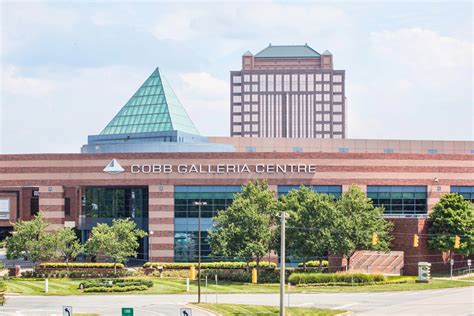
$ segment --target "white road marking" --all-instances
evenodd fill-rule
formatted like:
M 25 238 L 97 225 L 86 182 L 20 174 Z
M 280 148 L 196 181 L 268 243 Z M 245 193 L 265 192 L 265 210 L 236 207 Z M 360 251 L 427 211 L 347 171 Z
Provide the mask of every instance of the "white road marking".
M 358 302 L 354 302 L 354 303 L 347 304 L 339 306 L 332 308 L 330 309 L 342 309 L 352 306 L 360 304 Z

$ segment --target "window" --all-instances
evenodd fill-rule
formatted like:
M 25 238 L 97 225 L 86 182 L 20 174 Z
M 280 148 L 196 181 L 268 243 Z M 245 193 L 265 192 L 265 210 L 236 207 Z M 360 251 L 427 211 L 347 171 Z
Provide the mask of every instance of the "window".
M 316 91 L 322 91 L 322 85 L 320 84 L 316 84 Z
M 224 210 L 232 203 L 235 193 L 241 192 L 241 186 L 175 186 L 174 199 L 174 251 L 175 261 L 188 262 L 197 261 L 198 223 L 199 211 L 201 214 L 201 253 L 204 258 L 209 257 L 211 250 L 207 238 L 207 233 L 208 229 L 212 229 L 212 219 L 219 211 Z M 199 206 L 194 202 L 205 202 L 208 204 Z
M 367 186 L 367 196 L 372 199 L 375 206 L 384 206 L 384 214 L 389 215 L 420 215 L 427 214 L 427 190 L 426 186 Z
M 335 198 L 339 198 L 342 194 L 342 186 L 338 185 L 304 185 L 307 187 L 313 190 L 314 192 L 323 193 L 330 195 L 331 195 Z M 300 188 L 300 186 L 296 185 L 279 185 L 278 188 L 278 194 L 279 196 L 288 194 L 291 190 L 296 190 Z
M 303 148 L 299 147 L 293 147 L 292 150 L 292 152 L 303 152 Z
M 39 211 L 39 198 L 37 197 L 32 197 L 30 200 L 30 214 L 31 216 L 35 216 Z
M 85 203 L 83 206 L 83 213 L 86 217 L 97 218 L 148 218 L 148 187 L 86 187 L 85 194 Z
M 241 86 L 236 85 L 234 86 L 233 87 L 233 92 L 236 93 L 241 93 Z
M 322 95 L 320 94 L 316 94 L 316 101 L 322 101 Z
M 233 127 L 233 131 L 239 133 L 241 132 L 241 126 L 239 125 L 234 125 Z
M 431 148 L 433 149 L 428 149 L 428 153 L 430 154 L 434 154 L 438 153 L 438 149 L 435 149 Z
M 238 123 L 241 122 L 241 115 L 234 115 L 233 120 L 233 121 Z
M 324 104 L 324 111 L 328 112 L 329 110 L 330 112 L 330 104 Z
M 316 124 L 316 131 L 322 131 L 322 124 Z
M 279 74 L 277 75 L 276 76 L 276 84 L 275 91 L 282 91 L 282 76 L 283 75 Z
M 252 92 L 258 92 L 258 84 L 253 84 L 252 87 Z
M 316 74 L 316 81 L 320 81 L 318 82 L 322 81 L 322 75 L 320 74 Z
M 249 82 L 250 80 L 250 75 L 244 75 L 244 82 Z
M 233 79 L 233 83 L 241 83 L 241 76 L 234 76 Z
M 342 102 L 342 95 L 333 95 L 333 101 L 336 102 Z
M 324 124 L 324 131 L 330 131 L 330 124 Z
M 341 153 L 345 153 L 349 152 L 349 148 L 339 148 L 339 152 Z
M 324 81 L 330 81 L 330 74 L 324 74 Z
M 329 100 L 330 102 L 330 94 L 324 94 L 324 101 L 328 102 Z
M 0 219 L 2 220 L 6 220 L 10 219 L 10 199 L 8 198 L 0 198 Z
M 328 84 L 324 84 L 323 87 L 324 91 L 330 91 L 330 85 Z
M 299 79 L 300 80 L 299 83 L 299 90 L 302 91 L 306 91 L 306 75 L 302 74 L 300 74 Z
M 342 105 L 333 105 L 333 111 L 336 112 L 342 112 Z
M 466 200 L 470 201 L 474 203 L 474 186 L 451 186 L 451 192 L 453 193 L 457 193 L 463 196 L 465 200 Z
M 298 75 L 294 74 L 291 77 L 292 85 L 292 91 L 298 91 Z
M 233 97 L 233 102 L 236 103 L 240 103 L 242 99 L 240 95 L 239 96 L 235 95 Z
M 64 206 L 64 210 L 65 216 L 70 216 L 71 214 L 71 207 L 70 198 L 66 197 L 64 200 L 65 204 Z
M 333 92 L 342 92 L 342 85 L 333 85 Z
M 244 104 L 244 112 L 249 112 L 250 110 L 250 104 Z
M 322 114 L 316 114 L 316 121 L 322 121 Z
M 234 104 L 233 108 L 233 112 L 236 113 L 240 113 L 241 111 L 241 106 L 235 106 Z
M 286 92 L 290 90 L 290 75 L 285 74 L 283 78 L 284 82 L 284 91 L 286 91 Z
M 253 114 L 252 117 L 252 121 L 254 122 L 258 122 L 258 115 L 257 114 Z
M 338 124 L 334 124 L 336 125 L 333 125 L 333 131 L 336 132 L 342 132 L 342 125 Z
M 336 122 L 342 122 L 342 115 L 338 114 L 339 115 L 333 115 L 333 121 Z
M 342 75 L 334 75 L 333 78 L 333 82 L 342 82 Z
M 258 104 L 252 104 L 252 111 L 254 112 L 258 112 Z
M 390 148 L 384 148 L 384 153 L 394 153 L 394 149 Z
M 252 82 L 257 82 L 258 80 L 258 75 L 254 74 L 253 76 L 252 74 Z
M 324 120 L 325 122 L 329 122 L 330 120 L 330 114 L 324 114 Z
M 252 94 L 252 102 L 258 102 L 258 95 L 256 94 Z
M 250 115 L 249 114 L 245 114 L 244 117 L 244 122 L 249 122 L 250 120 Z
M 266 76 L 264 75 L 260 75 L 260 83 L 259 81 L 260 87 L 260 91 L 265 92 L 266 90 Z
M 244 101 L 246 102 L 250 102 L 250 95 L 249 94 L 245 94 L 244 97 Z
M 250 92 L 250 85 L 249 84 L 245 84 L 244 87 L 244 92 Z
M 246 152 L 256 152 L 256 147 L 252 146 L 247 146 L 246 148 Z

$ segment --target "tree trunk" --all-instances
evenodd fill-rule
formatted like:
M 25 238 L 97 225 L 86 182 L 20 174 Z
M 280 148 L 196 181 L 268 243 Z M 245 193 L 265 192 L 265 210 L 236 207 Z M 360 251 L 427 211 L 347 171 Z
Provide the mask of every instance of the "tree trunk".
M 259 271 L 260 257 L 261 256 L 257 256 L 256 259 L 256 267 L 257 271 Z
M 67 274 L 69 278 L 69 259 L 70 258 L 66 257 L 66 262 Z
M 303 261 L 303 271 L 306 272 L 307 270 L 307 261 L 305 258 Z
M 349 270 L 350 266 L 350 258 L 348 255 L 346 258 L 346 272 Z
M 114 275 L 116 275 L 117 274 L 116 267 L 117 262 L 114 258 Z

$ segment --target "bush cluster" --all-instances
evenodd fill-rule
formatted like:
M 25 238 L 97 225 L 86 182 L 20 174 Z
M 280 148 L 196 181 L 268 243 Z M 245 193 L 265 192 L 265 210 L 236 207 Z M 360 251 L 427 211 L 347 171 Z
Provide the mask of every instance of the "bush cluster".
M 74 262 L 67 264 L 64 262 L 42 262 L 44 263 L 40 263 L 39 268 L 50 269 L 67 269 L 68 267 L 72 269 L 76 268 L 87 269 L 113 269 L 114 267 L 114 263 L 80 263 Z M 121 263 L 117 263 L 116 266 L 117 269 L 123 269 L 124 265 Z
M 313 260 L 311 261 L 307 261 L 306 263 L 306 267 L 309 268 L 315 268 L 324 267 L 328 267 L 329 263 L 328 264 L 328 260 Z M 302 267 L 305 265 L 302 263 L 298 263 L 298 267 Z
M 203 277 L 207 276 L 212 279 L 217 275 L 219 281 L 230 281 L 235 282 L 250 283 L 252 279 L 252 275 L 251 271 L 247 271 L 243 269 L 207 269 L 202 272 Z M 258 283 L 278 283 L 280 275 L 279 274 L 279 270 L 274 269 L 272 270 L 260 270 L 258 273 Z M 290 272 L 287 270 L 287 277 L 289 276 Z
M 116 277 L 120 277 L 129 276 L 133 273 L 124 269 L 119 269 L 115 274 L 113 270 L 99 271 L 101 270 L 75 270 L 71 271 L 63 270 L 43 270 L 29 271 L 25 271 L 21 273 L 22 277 L 31 278 L 63 278 L 67 277 L 72 278 L 93 278 Z
M 143 285 L 139 285 L 137 286 L 127 286 L 121 287 L 117 286 L 109 287 L 92 287 L 84 289 L 85 294 L 86 293 L 96 292 L 119 292 L 140 291 L 144 291 L 148 289 L 148 287 Z
M 79 288 L 81 288 L 86 292 L 117 292 L 138 291 L 142 291 L 152 287 L 154 283 L 150 280 L 136 279 L 94 279 L 96 280 L 91 280 L 80 283 Z
M 289 277 L 288 281 L 293 284 L 317 284 L 324 283 L 328 284 L 341 283 L 350 283 L 369 284 L 377 282 L 386 282 L 387 278 L 383 275 L 378 274 L 346 273 L 294 273 Z
M 243 269 L 247 268 L 247 262 L 205 262 L 201 264 L 201 269 Z M 158 262 L 148 262 L 143 265 L 144 268 L 156 268 L 160 266 L 164 269 L 172 269 L 176 270 L 183 269 L 188 269 L 192 266 L 197 266 L 197 263 L 180 263 Z M 276 268 L 276 264 L 274 262 L 262 261 L 259 264 L 260 268 L 265 269 L 272 269 Z M 256 267 L 256 262 L 250 262 L 250 268 Z

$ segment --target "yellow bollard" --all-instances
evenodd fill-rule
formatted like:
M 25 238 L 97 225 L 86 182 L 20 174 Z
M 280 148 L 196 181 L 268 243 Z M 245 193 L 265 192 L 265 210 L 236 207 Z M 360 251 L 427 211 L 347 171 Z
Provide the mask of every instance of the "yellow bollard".
M 252 270 L 252 284 L 257 284 L 258 282 L 258 281 L 257 278 L 258 280 L 257 270 L 258 269 L 254 268 Z
M 195 280 L 196 278 L 196 270 L 194 266 L 191 266 L 189 272 L 189 277 L 191 280 Z

